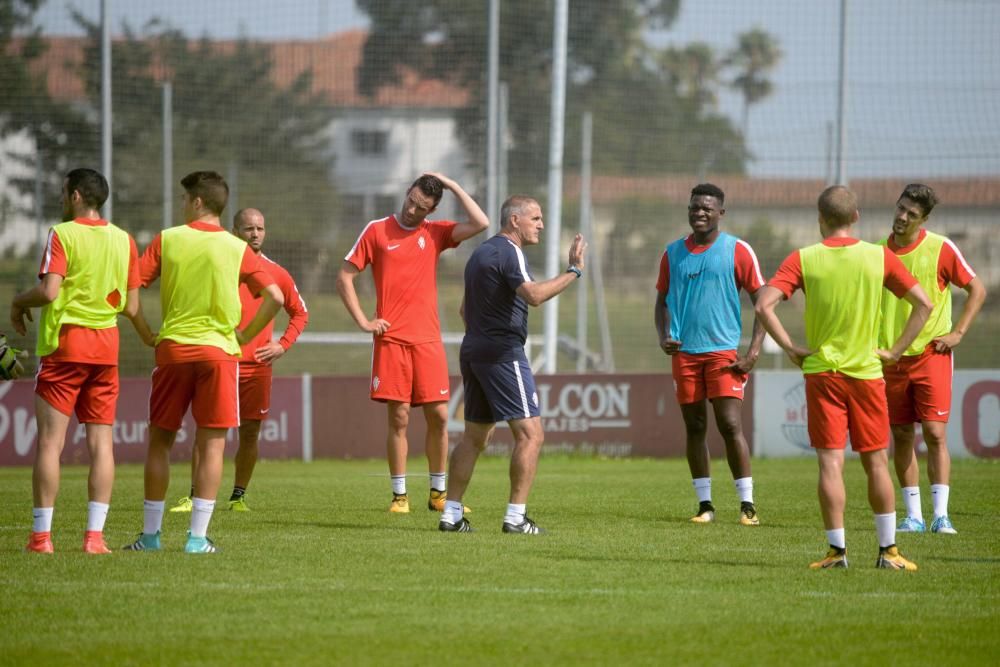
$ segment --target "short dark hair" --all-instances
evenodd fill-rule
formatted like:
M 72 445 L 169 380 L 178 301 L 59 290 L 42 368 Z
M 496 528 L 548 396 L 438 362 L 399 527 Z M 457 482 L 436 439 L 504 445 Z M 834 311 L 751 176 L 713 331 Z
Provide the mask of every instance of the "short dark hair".
M 67 194 L 71 194 L 75 191 L 79 193 L 84 204 L 98 210 L 106 201 L 109 195 L 109 186 L 105 177 L 97 171 L 89 168 L 77 168 L 70 171 L 66 176 L 66 188 Z
M 933 189 L 929 186 L 918 183 L 911 183 L 905 187 L 899 199 L 907 198 L 920 206 L 923 212 L 923 217 L 927 217 L 939 201 Z
M 703 183 L 695 186 L 691 192 L 691 197 L 699 196 L 710 196 L 716 198 L 720 204 L 724 204 L 725 200 L 725 195 L 721 188 L 711 183 Z
M 534 198 L 523 195 L 515 195 L 510 197 L 502 203 L 500 214 L 500 226 L 504 227 L 508 225 L 513 215 L 522 215 L 527 207 L 532 204 L 538 204 Z
M 180 182 L 191 199 L 201 198 L 204 206 L 215 215 L 221 215 L 228 201 L 229 191 L 228 185 L 221 175 L 213 171 L 196 171 L 185 176 Z
M 443 183 L 435 176 L 427 174 L 423 174 L 412 183 L 408 191 L 417 188 L 424 194 L 432 198 L 436 208 L 442 197 L 444 189 Z
M 855 215 L 858 210 L 858 203 L 856 195 L 846 187 L 839 185 L 834 185 L 825 189 L 818 198 L 817 204 L 820 215 L 825 222 L 835 228 L 845 227 L 853 223 Z

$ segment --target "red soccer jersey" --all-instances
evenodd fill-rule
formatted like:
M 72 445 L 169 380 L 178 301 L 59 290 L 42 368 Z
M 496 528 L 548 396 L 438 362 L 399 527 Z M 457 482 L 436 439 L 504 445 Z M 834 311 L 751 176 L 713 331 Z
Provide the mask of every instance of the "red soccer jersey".
M 235 359 L 220 348 L 212 345 L 192 345 L 182 344 L 169 340 L 162 340 L 156 347 L 156 365 L 162 365 L 195 361 L 223 361 Z M 242 258 L 239 273 L 239 283 L 248 287 L 252 293 L 257 294 L 275 281 L 266 270 L 255 253 L 247 245 Z M 157 234 L 144 252 L 140 261 L 139 270 L 142 286 L 147 287 L 159 277 L 161 269 L 162 252 L 161 235 Z M 200 231 L 212 233 L 230 233 L 220 226 L 194 220 L 189 226 Z
M 949 239 L 945 238 L 938 259 L 937 276 L 939 289 L 943 290 L 949 283 L 964 288 L 977 276 L 955 244 Z M 905 255 L 917 248 L 927 235 L 926 229 L 921 229 L 917 239 L 911 244 L 907 246 L 900 246 L 895 242 L 893 234 L 889 236 L 887 243 L 888 248 L 896 255 Z
M 804 281 L 801 263 L 800 251 L 796 250 L 791 253 L 782 263 L 772 279 L 767 284 L 778 289 L 788 298 L 795 290 L 804 288 Z M 899 298 L 903 297 L 917 282 L 894 253 L 886 247 L 884 257 L 884 274 L 883 285 Z M 845 237 L 832 237 L 824 240 L 823 244 L 829 247 L 840 247 L 853 245 L 859 242 L 857 238 Z
M 117 365 L 119 352 L 119 334 L 117 326 L 101 329 L 96 329 L 74 324 L 64 324 L 60 330 L 58 348 L 44 358 L 53 361 L 109 365 Z M 66 277 L 67 267 L 67 259 L 65 251 L 57 235 L 50 231 L 43 255 L 38 275 L 40 279 L 46 274 L 51 273 Z M 140 286 L 138 255 L 134 239 L 129 235 L 130 251 L 127 284 L 127 290 L 135 289 Z M 96 226 L 108 225 L 108 221 L 78 218 L 73 221 L 81 225 Z M 107 297 L 110 304 L 116 307 L 123 296 L 115 292 Z
M 395 215 L 368 223 L 345 259 L 361 271 L 371 263 L 376 291 L 376 316 L 389 322 L 389 330 L 381 337 L 388 341 L 403 344 L 418 344 L 441 340 L 437 302 L 436 271 L 440 252 L 459 245 L 451 238 L 456 223 L 451 221 L 424 221 L 418 228 L 410 229 L 398 224 Z
M 756 293 L 764 283 L 757 258 L 750 245 L 741 239 L 737 239 L 734 252 L 734 276 L 737 289 L 742 289 L 751 294 Z M 669 270 L 669 260 L 665 250 L 661 257 L 656 287 L 657 291 L 666 294 L 669 290 L 670 275 Z M 699 254 L 708 250 L 712 244 L 704 245 L 697 245 L 693 239 L 693 235 L 689 235 L 685 240 L 685 247 L 693 254 Z
M 260 263 L 271 276 L 282 292 L 284 297 L 283 307 L 290 320 L 279 342 L 286 352 L 293 345 L 308 323 L 308 311 L 294 281 L 288 272 L 278 264 L 264 255 L 259 254 Z M 274 325 L 273 319 L 251 342 L 241 347 L 240 374 L 245 375 L 270 371 L 270 364 L 256 363 L 254 354 L 257 349 L 271 341 Z M 241 330 L 249 323 L 258 310 L 263 299 L 259 294 L 255 296 L 246 283 L 240 285 L 240 298 L 242 307 Z

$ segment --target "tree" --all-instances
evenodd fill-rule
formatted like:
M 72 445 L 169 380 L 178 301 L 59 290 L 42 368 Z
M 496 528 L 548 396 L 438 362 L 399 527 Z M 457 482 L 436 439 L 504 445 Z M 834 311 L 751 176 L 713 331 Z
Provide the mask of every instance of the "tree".
M 47 46 L 39 28 L 33 24 L 33 16 L 45 0 L 0 0 L 0 91 L 0 139 L 23 132 L 34 144 L 34 153 L 16 153 L 8 149 L 0 158 L 22 166 L 32 176 L 11 178 L 11 184 L 17 191 L 34 196 L 37 185 L 41 184 L 41 211 L 47 218 L 56 217 L 61 209 L 58 197 L 61 180 L 59 172 L 72 160 L 81 146 L 74 142 L 86 132 L 87 123 L 83 114 L 67 105 L 54 101 L 48 93 L 46 77 L 36 71 L 38 62 L 45 54 Z M 0 192 L 0 209 L 6 213 L 0 219 L 1 224 L 8 213 L 30 215 L 33 211 L 19 209 L 13 205 L 10 193 Z M 40 177 L 36 173 L 39 163 L 44 171 Z
M 244 40 L 217 43 L 206 38 L 192 40 L 160 20 L 153 20 L 139 34 L 124 24 L 124 38 L 112 44 L 114 208 L 116 220 L 127 221 L 131 230 L 161 228 L 162 87 L 169 80 L 173 89 L 173 144 L 175 181 L 194 169 L 213 169 L 225 175 L 236 172 L 240 205 L 258 207 L 276 224 L 268 230 L 277 237 L 329 237 L 336 229 L 322 226 L 336 206 L 336 197 L 327 174 L 332 157 L 325 132 L 333 114 L 327 105 L 311 92 L 311 71 L 307 70 L 286 87 L 278 88 L 271 76 L 271 56 L 268 46 Z M 75 18 L 89 35 L 84 63 L 99 59 L 99 27 L 78 13 Z M 85 67 L 79 72 L 94 108 L 98 107 L 101 74 L 92 67 Z M 177 183 L 168 197 L 180 191 Z
M 783 55 L 774 37 L 762 29 L 755 28 L 739 35 L 737 45 L 725 59 L 726 65 L 737 71 L 730 85 L 742 94 L 744 102 L 742 124 L 742 130 L 744 138 L 748 136 L 750 107 L 769 95 L 773 89 L 773 83 L 765 77 L 778 63 Z
M 681 96 L 691 100 L 701 109 L 714 109 L 717 104 L 717 91 L 722 64 L 717 58 L 710 45 L 703 42 L 694 42 L 682 48 L 668 48 L 659 53 L 659 62 L 662 69 Z
M 594 168 L 605 173 L 652 173 L 692 169 L 692 150 L 711 155 L 711 167 L 721 171 L 742 171 L 745 156 L 741 141 L 729 121 L 708 108 L 710 79 L 692 98 L 679 81 L 665 75 L 656 50 L 645 43 L 645 31 L 667 28 L 679 14 L 680 0 L 610 0 L 573 3 L 569 12 L 566 146 L 575 146 L 581 112 L 594 112 Z M 359 0 L 358 5 L 373 21 L 359 72 L 362 91 L 369 93 L 398 81 L 407 69 L 459 85 L 470 92 L 472 103 L 458 114 L 459 131 L 466 150 L 475 164 L 482 165 L 485 151 L 487 4 L 450 0 L 428 0 L 418 4 L 403 0 Z M 500 77 L 509 84 L 510 98 L 508 120 L 513 145 L 509 156 L 512 189 L 537 192 L 547 170 L 553 22 L 552 3 L 533 0 L 506 0 L 501 4 Z M 566 150 L 566 161 L 571 167 L 578 162 L 578 151 Z

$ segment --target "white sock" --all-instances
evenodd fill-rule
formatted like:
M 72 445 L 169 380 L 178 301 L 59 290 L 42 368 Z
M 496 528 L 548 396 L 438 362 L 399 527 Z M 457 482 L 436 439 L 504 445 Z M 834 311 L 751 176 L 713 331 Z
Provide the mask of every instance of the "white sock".
M 430 488 L 437 491 L 446 491 L 446 472 L 440 472 L 438 473 L 429 473 L 430 481 Z
M 395 495 L 406 495 L 406 476 L 405 475 L 391 475 L 392 490 Z
M 519 525 L 524 522 L 525 518 L 526 508 L 526 504 L 514 504 L 512 503 L 508 505 L 506 513 L 503 519 L 504 523 L 508 523 L 514 525 Z
M 950 491 L 949 485 L 939 484 L 932 484 L 931 489 L 933 509 L 935 519 L 944 516 L 948 516 L 948 506 Z
M 904 504 L 908 517 L 918 520 L 923 522 L 923 518 L 921 504 L 921 495 L 919 486 L 902 487 L 901 492 Z
M 740 498 L 740 502 L 746 502 L 753 503 L 753 482 L 752 477 L 745 477 L 734 480 L 735 487 Z
M 51 532 L 52 517 L 54 509 L 53 507 L 43 508 L 33 508 L 33 532 Z
M 699 503 L 702 502 L 711 502 L 711 477 L 705 477 L 703 478 L 695 478 L 692 480 L 692 484 L 696 492 Z
M 215 501 L 196 497 L 192 499 L 192 514 L 190 526 L 190 532 L 192 537 L 206 537 L 208 526 L 214 511 Z
M 832 546 L 841 549 L 846 549 L 845 528 L 839 528 L 837 529 L 826 530 L 827 542 Z
M 463 518 L 464 508 L 463 504 L 460 502 L 450 500 L 446 500 L 444 509 L 440 519 L 452 524 L 456 524 Z
M 87 531 L 103 532 L 104 525 L 109 511 L 109 504 L 90 501 L 88 504 L 88 508 Z
M 162 524 L 165 501 L 154 501 L 146 499 L 144 502 L 144 521 L 143 534 L 152 535 L 160 532 Z
M 896 515 L 894 511 L 890 513 L 880 514 L 874 514 L 875 527 L 880 548 L 891 546 L 895 544 L 896 520 Z

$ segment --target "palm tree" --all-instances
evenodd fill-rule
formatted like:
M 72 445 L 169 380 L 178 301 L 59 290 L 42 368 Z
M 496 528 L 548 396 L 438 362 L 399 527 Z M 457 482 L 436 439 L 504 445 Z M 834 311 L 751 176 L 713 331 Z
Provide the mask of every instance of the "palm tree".
M 676 85 L 676 89 L 685 97 L 694 102 L 697 108 L 702 109 L 714 108 L 717 102 L 716 90 L 719 80 L 721 64 L 716 58 L 711 46 L 703 42 L 694 42 L 680 49 L 669 48 L 658 54 L 661 67 Z
M 783 54 L 774 37 L 761 28 L 756 28 L 738 35 L 738 45 L 726 56 L 725 65 L 734 69 L 736 73 L 730 85 L 741 93 L 744 101 L 742 125 L 744 139 L 748 135 L 749 112 L 750 106 L 767 97 L 773 91 L 773 84 L 766 76 L 779 62 Z

